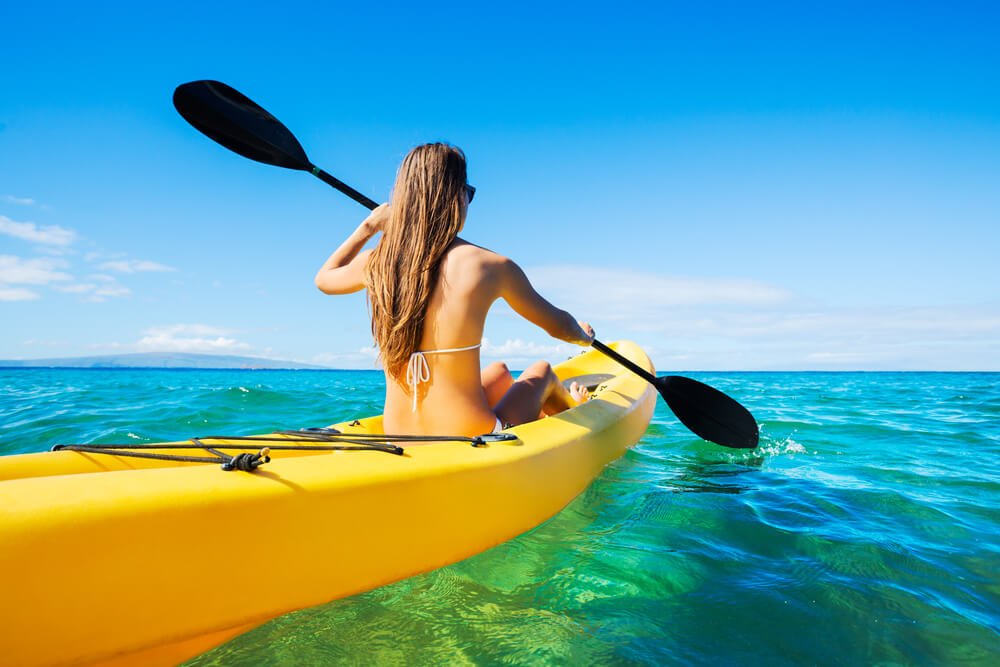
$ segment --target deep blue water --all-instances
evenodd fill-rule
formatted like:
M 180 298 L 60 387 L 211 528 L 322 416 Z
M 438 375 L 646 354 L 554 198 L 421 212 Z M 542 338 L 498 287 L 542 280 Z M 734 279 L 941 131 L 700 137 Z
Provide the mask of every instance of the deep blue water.
M 762 445 L 756 452 L 727 450 L 698 440 L 679 425 L 661 401 L 646 436 L 557 517 L 523 536 L 466 561 L 368 593 L 281 617 L 191 662 L 196 665 L 321 664 L 526 664 L 1000 664 L 1000 373 L 690 373 L 743 401 L 762 423 Z M 245 434 L 326 424 L 380 412 L 384 380 L 378 372 L 0 369 L 0 454 L 41 451 L 58 442 L 145 442 L 221 433 Z

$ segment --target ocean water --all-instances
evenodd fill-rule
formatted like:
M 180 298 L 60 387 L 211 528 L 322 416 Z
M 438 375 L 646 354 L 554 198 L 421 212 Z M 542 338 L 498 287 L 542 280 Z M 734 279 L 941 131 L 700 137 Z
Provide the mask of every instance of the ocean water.
M 678 424 L 661 400 L 646 436 L 559 515 L 526 534 L 466 561 L 367 593 L 283 616 L 191 661 L 190 665 L 460 664 L 1000 665 L 1000 373 L 689 373 L 740 399 L 762 423 L 761 448 L 752 452 L 729 450 L 700 441 Z M 0 370 L 0 454 L 41 451 L 58 442 L 145 442 L 214 434 L 242 434 L 325 424 L 380 412 L 384 380 L 375 372 L 115 370 Z

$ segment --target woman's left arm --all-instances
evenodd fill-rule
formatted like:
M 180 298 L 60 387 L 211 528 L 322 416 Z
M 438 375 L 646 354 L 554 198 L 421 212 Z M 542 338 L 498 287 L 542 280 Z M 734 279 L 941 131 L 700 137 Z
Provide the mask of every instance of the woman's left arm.
M 381 230 L 388 212 L 388 204 L 383 204 L 374 210 L 358 227 L 329 257 L 317 273 L 314 281 L 318 289 L 327 294 L 344 294 L 356 292 L 364 288 L 364 270 L 372 250 L 361 252 L 364 245 Z

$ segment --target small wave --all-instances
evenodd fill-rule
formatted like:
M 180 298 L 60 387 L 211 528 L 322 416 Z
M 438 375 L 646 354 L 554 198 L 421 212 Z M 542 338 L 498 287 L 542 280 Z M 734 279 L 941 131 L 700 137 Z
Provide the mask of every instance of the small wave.
M 778 457 L 788 457 L 792 458 L 796 455 L 810 454 L 809 450 L 801 443 L 794 439 L 794 433 L 780 438 L 773 438 L 766 435 L 762 428 L 760 441 L 757 448 L 745 450 L 727 450 L 723 459 L 734 464 L 760 465 L 766 459 L 770 459 Z
M 788 454 L 804 454 L 808 453 L 807 449 L 800 443 L 795 441 L 790 435 L 783 440 L 779 441 L 767 442 L 757 447 L 761 453 L 773 456 Z

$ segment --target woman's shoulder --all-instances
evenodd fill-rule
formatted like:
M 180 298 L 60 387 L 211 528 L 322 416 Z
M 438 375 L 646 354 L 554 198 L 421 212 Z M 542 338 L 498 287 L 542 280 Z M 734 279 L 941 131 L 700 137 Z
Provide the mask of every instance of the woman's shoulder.
M 511 260 L 487 248 L 477 245 L 456 237 L 455 241 L 448 251 L 447 256 L 449 263 L 460 263 L 467 269 L 475 266 L 487 269 L 500 267 Z
M 463 282 L 471 281 L 476 283 L 501 279 L 512 263 L 508 258 L 487 248 L 473 244 L 457 237 L 455 242 L 446 255 L 443 270 L 457 278 L 461 278 Z

